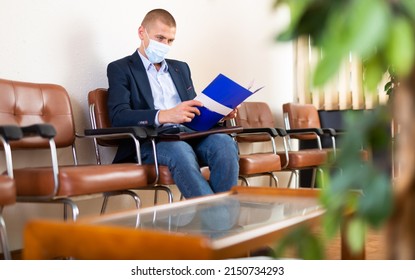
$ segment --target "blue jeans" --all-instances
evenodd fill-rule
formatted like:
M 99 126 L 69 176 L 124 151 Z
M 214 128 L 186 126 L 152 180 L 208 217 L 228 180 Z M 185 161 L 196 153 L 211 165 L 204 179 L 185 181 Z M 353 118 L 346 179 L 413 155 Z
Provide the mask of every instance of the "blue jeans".
M 215 193 L 228 191 L 233 186 L 237 184 L 239 169 L 239 160 L 237 144 L 229 135 L 223 134 L 212 134 L 206 137 L 189 141 L 161 141 L 156 144 L 157 154 L 159 164 L 168 166 L 174 180 L 182 195 L 186 198 L 201 196 Z M 144 143 L 141 147 L 141 154 L 143 163 L 154 163 L 153 151 L 150 143 Z M 200 171 L 200 166 L 205 166 L 209 166 L 211 173 L 209 183 L 205 180 Z

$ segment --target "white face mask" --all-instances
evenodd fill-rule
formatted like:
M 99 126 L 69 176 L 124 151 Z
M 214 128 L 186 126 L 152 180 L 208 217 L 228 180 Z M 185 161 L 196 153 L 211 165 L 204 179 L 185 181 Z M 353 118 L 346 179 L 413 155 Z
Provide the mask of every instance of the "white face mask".
M 151 63 L 158 63 L 162 62 L 165 58 L 170 49 L 170 46 L 156 41 L 152 39 L 150 39 L 148 34 L 146 30 L 145 31 L 149 40 L 149 44 L 145 50 L 147 57 Z

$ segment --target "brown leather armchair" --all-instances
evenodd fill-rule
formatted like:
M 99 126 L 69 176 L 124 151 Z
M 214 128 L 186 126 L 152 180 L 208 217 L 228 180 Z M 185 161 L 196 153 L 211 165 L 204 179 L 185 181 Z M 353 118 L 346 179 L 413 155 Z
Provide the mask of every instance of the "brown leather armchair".
M 301 140 L 316 140 L 319 148 L 325 149 L 327 153 L 331 155 L 330 161 L 332 162 L 336 159 L 336 155 L 338 151 L 337 142 L 338 137 L 341 137 L 346 132 L 342 130 L 332 128 L 322 127 L 318 110 L 314 105 L 310 104 L 287 103 L 283 105 L 283 117 L 285 126 L 287 130 L 310 129 L 320 129 L 324 132 L 324 137 L 329 137 L 331 143 L 328 148 L 322 147 L 321 134 L 318 138 L 316 134 L 308 134 L 296 135 L 292 137 Z M 362 147 L 360 155 L 363 161 L 369 160 L 369 152 Z
M 90 120 L 92 129 L 105 129 L 111 127 L 108 114 L 107 103 L 108 94 L 107 89 L 102 88 L 98 88 L 88 92 L 88 97 Z M 156 191 L 154 199 L 154 203 L 157 204 L 157 191 L 161 190 L 167 193 L 169 202 L 173 202 L 173 196 L 168 186 L 176 184 L 167 166 L 159 165 L 153 165 L 149 164 L 145 166 L 147 172 L 148 184 L 151 186 L 148 189 Z M 95 142 L 95 150 L 97 162 L 101 164 L 100 146 L 105 147 L 115 147 L 119 144 L 115 141 L 102 140 L 98 139 Z M 210 172 L 208 166 L 202 166 L 201 171 L 206 180 L 208 180 L 210 176 Z
M 288 130 L 296 131 L 297 130 L 304 130 L 311 129 L 311 133 L 292 134 L 292 138 L 300 140 L 313 140 L 317 141 L 318 148 L 322 150 L 322 144 L 321 137 L 325 135 L 330 137 L 332 144 L 330 148 L 326 149 L 327 152 L 332 152 L 335 158 L 336 152 L 336 137 L 338 133 L 335 129 L 331 128 L 322 128 L 321 125 L 320 120 L 317 109 L 311 104 L 285 103 L 282 108 L 283 108 L 283 116 L 285 128 Z M 323 135 L 315 133 L 312 129 L 322 129 Z
M 67 220 L 67 205 L 71 209 L 73 221 L 78 217 L 79 210 L 73 198 L 90 198 L 90 195 L 102 195 L 106 197 L 113 195 L 128 195 L 134 198 L 136 207 L 140 206 L 139 196 L 131 189 L 146 187 L 148 182 L 146 169 L 139 164 L 83 165 L 78 165 L 75 143 L 75 139 L 84 138 L 106 137 L 110 134 L 116 135 L 117 131 L 108 131 L 108 134 L 91 136 L 76 134 L 72 109 L 67 91 L 61 86 L 53 84 L 44 84 L 23 82 L 0 79 L 0 125 L 7 124 L 20 126 L 25 136 L 20 140 L 11 142 L 12 149 L 49 151 L 51 162 L 50 166 L 41 166 L 18 168 L 13 169 L 18 202 L 59 203 L 64 204 L 64 219 Z M 74 164 L 62 166 L 58 163 L 57 151 L 61 148 L 72 148 Z M 143 139 L 148 136 L 145 132 L 138 128 L 130 133 L 135 135 L 136 139 Z M 101 212 L 106 211 L 104 203 Z
M 326 152 L 327 156 L 326 162 L 329 163 L 331 169 L 337 168 L 335 163 L 338 151 L 337 143 L 337 139 L 347 132 L 338 129 L 322 127 L 318 110 L 313 104 L 287 103 L 283 105 L 283 117 L 285 126 L 288 131 L 305 131 L 310 130 L 312 133 L 293 134 L 292 138 L 305 141 L 316 140 L 318 148 Z M 361 147 L 360 154 L 362 161 L 369 161 L 369 154 L 368 150 Z M 327 137 L 331 140 L 326 142 L 325 148 L 322 144 L 324 142 L 322 141 L 323 137 Z M 314 132 L 321 129 L 322 133 L 316 133 Z M 305 148 L 305 152 L 309 150 Z
M 11 205 L 16 202 L 16 194 L 15 183 L 13 179 L 12 159 L 9 142 L 15 140 L 21 139 L 23 135 L 21 129 L 16 126 L 0 126 L 0 139 L 2 143 L 5 157 L 5 161 L 7 170 L 7 175 L 0 175 L 0 239 L 0 243 L 4 258 L 7 260 L 11 259 L 10 251 L 9 250 L 6 226 L 2 213 L 5 206 Z
M 93 129 L 106 129 L 111 127 L 107 107 L 107 100 L 108 96 L 107 89 L 99 88 L 93 90 L 88 93 L 89 112 L 91 127 Z M 173 202 L 173 195 L 171 191 L 167 186 L 175 183 L 171 175 L 171 174 L 166 166 L 161 166 L 158 168 L 154 165 L 143 165 L 146 169 L 148 182 L 148 187 L 139 189 L 151 190 L 155 191 L 154 204 L 157 204 L 157 191 L 163 191 L 167 193 L 169 203 Z M 94 144 L 96 160 L 98 164 L 102 164 L 100 148 L 98 147 L 117 147 L 118 145 L 117 139 L 94 139 Z M 209 176 L 208 168 L 204 168 L 206 177 L 208 180 Z
M 240 158 L 239 163 L 240 167 L 239 178 L 249 187 L 248 177 L 270 176 L 270 186 L 272 186 L 272 182 L 274 181 L 275 186 L 278 186 L 278 178 L 274 173 L 282 170 L 281 158 L 277 153 L 275 138 L 279 136 L 283 137 L 287 134 L 283 130 L 276 128 L 273 123 L 271 111 L 266 111 L 269 107 L 257 106 L 261 104 L 249 102 L 243 102 L 238 110 L 238 113 L 235 119 L 235 125 L 241 126 L 244 128 L 243 132 L 238 134 L 235 138 L 239 144 L 244 143 L 254 144 L 255 143 L 268 143 L 271 147 L 271 149 L 265 152 L 240 153 Z
M 241 125 L 246 129 L 251 128 L 276 129 L 277 134 L 269 134 L 266 138 L 270 135 L 274 137 L 279 136 L 283 139 L 284 150 L 280 150 L 275 153 L 279 156 L 281 166 L 280 170 L 275 171 L 289 171 L 291 174 L 288 184 L 290 186 L 293 176 L 297 176 L 297 171 L 304 169 L 313 169 L 313 179 L 311 187 L 314 187 L 316 173 L 321 165 L 325 164 L 327 157 L 327 153 L 323 150 L 319 149 L 305 150 L 293 150 L 290 144 L 290 137 L 294 136 L 297 137 L 301 135 L 322 135 L 323 131 L 319 129 L 310 129 L 286 130 L 282 128 L 277 128 L 274 119 L 272 112 L 267 103 L 263 102 L 243 102 L 239 110 L 238 115 L 235 120 L 237 125 Z M 252 142 L 250 138 L 245 139 L 245 140 L 238 138 L 238 142 Z

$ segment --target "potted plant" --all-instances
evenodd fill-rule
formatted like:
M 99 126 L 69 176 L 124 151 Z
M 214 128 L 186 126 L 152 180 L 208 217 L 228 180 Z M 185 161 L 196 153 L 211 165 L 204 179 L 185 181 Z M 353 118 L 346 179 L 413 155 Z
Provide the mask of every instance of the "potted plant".
M 275 0 L 275 7 L 288 6 L 291 16 L 290 25 L 277 36 L 277 40 L 290 41 L 305 36 L 310 36 L 313 46 L 321 50 L 323 55 L 313 72 L 313 83 L 315 87 L 323 86 L 339 69 L 341 64 L 351 53 L 362 61 L 365 86 L 370 90 L 377 86 L 386 72 L 391 71 L 390 81 L 385 85 L 385 89 L 393 100 L 388 106 L 378 106 L 373 113 L 364 118 L 355 119 L 352 113 L 346 121 L 352 128 L 343 136 L 341 150 L 348 152 L 338 154 L 336 165 L 342 169 L 342 173 L 332 173 L 329 177 L 330 183 L 327 189 L 322 190 L 322 202 L 326 209 L 323 228 L 330 238 L 337 232 L 344 221 L 344 212 L 350 208 L 354 214 L 349 222 L 346 236 L 351 248 L 357 251 L 362 248 L 366 230 L 370 227 L 376 228 L 387 225 L 390 230 L 389 259 L 415 259 L 415 175 L 415 165 L 411 161 L 415 150 L 411 146 L 398 145 L 397 156 L 401 156 L 399 150 L 406 149 L 404 155 L 398 159 L 410 168 L 403 168 L 398 181 L 388 177 L 382 169 L 372 161 L 362 162 L 358 152 L 361 144 L 371 148 L 374 153 L 390 149 L 391 140 L 389 132 L 385 127 L 394 119 L 402 126 L 401 133 L 410 144 L 415 134 L 411 121 L 415 94 L 415 83 L 410 80 L 414 76 L 415 46 L 415 6 L 412 0 L 292 0 Z M 318 258 L 322 256 L 318 249 L 317 242 L 308 231 L 302 229 L 295 234 L 302 234 L 304 240 L 309 240 L 308 246 L 317 253 L 310 255 L 310 250 L 301 250 L 309 255 L 301 256 L 307 258 Z M 294 234 L 280 242 L 277 252 L 290 242 Z

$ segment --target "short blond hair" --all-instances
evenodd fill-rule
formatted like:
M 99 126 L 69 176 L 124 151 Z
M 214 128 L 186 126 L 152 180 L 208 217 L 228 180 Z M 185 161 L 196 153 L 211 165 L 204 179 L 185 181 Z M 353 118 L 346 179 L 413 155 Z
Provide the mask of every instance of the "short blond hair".
M 157 21 L 161 21 L 162 23 L 167 25 L 170 27 L 176 27 L 176 22 L 173 16 L 167 11 L 163 9 L 153 9 L 146 14 L 141 24 L 143 27 L 148 28 L 149 26 Z

